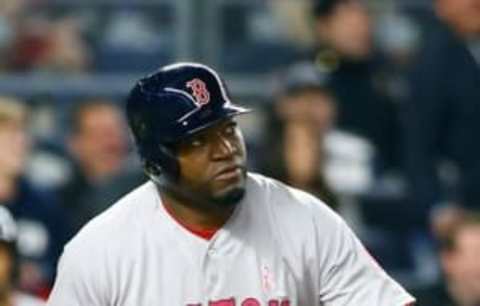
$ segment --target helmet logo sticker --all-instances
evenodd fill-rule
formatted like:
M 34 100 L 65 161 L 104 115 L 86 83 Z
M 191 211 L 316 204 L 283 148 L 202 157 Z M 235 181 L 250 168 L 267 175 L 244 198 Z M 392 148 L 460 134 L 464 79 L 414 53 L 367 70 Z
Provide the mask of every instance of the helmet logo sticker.
M 186 87 L 191 89 L 192 90 L 192 94 L 195 99 L 197 105 L 200 106 L 207 104 L 210 102 L 210 93 L 207 88 L 205 83 L 200 79 L 196 78 L 186 83 Z

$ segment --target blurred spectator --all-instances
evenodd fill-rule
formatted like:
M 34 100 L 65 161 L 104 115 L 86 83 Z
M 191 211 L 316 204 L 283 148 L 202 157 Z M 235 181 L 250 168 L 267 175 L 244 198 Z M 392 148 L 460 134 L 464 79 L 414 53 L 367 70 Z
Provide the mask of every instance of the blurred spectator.
M 79 26 L 74 18 L 66 17 L 53 21 L 37 16 L 32 16 L 24 20 L 18 27 L 18 33 L 12 48 L 13 48 L 11 64 L 12 69 L 21 71 L 64 72 L 82 72 L 88 69 L 90 58 L 89 49 L 81 34 Z
M 74 167 L 73 175 L 60 189 L 61 201 L 67 209 L 73 229 L 71 236 L 82 227 L 85 223 L 108 207 L 118 197 L 141 181 L 141 176 L 136 173 L 131 173 L 127 171 L 128 146 L 125 122 L 117 106 L 107 99 L 95 98 L 79 102 L 72 112 L 70 120 L 71 128 L 68 140 L 68 147 L 73 159 Z
M 115 175 L 122 166 L 127 153 L 126 130 L 121 114 L 115 105 L 108 100 L 95 99 L 79 102 L 75 109 L 71 118 L 72 127 L 69 142 L 69 147 L 76 160 L 82 168 L 82 171 L 86 178 L 94 184 Z
M 375 40 L 378 47 L 381 51 L 389 65 L 382 67 L 382 84 L 387 94 L 395 104 L 400 105 L 406 98 L 408 94 L 408 73 L 420 42 L 419 40 L 421 27 L 417 20 L 415 20 L 406 12 L 402 10 L 393 9 L 383 14 L 377 20 L 375 32 Z
M 17 71 L 24 71 L 33 69 L 38 66 L 38 63 L 47 55 L 49 40 L 48 35 L 51 28 L 50 23 L 45 19 L 32 17 L 17 24 L 16 32 L 17 32 L 14 40 L 12 44 L 9 65 L 9 69 Z
M 311 18 L 309 18 L 311 9 L 311 0 L 298 0 L 294 1 L 288 0 L 277 0 L 275 1 L 268 1 L 268 5 L 273 18 L 279 22 L 278 26 L 284 36 L 287 36 L 290 41 L 297 46 L 306 49 L 310 49 L 313 45 L 315 40 L 311 25 Z
M 330 73 L 330 86 L 338 101 L 338 124 L 339 128 L 366 138 L 374 145 L 377 154 L 376 159 L 376 170 L 380 171 L 394 167 L 397 161 L 397 143 L 398 123 L 397 112 L 393 104 L 380 91 L 378 83 L 379 71 L 379 56 L 374 51 L 372 40 L 372 21 L 365 7 L 357 0 L 314 0 L 315 29 L 320 48 L 318 52 L 316 61 L 320 68 Z
M 50 39 L 49 43 L 49 47 L 44 57 L 38 63 L 38 69 L 40 70 L 66 72 L 83 72 L 89 68 L 90 56 L 88 47 L 82 36 L 79 25 L 75 19 L 71 17 L 65 17 L 53 23 L 51 31 L 49 34 Z
M 45 304 L 44 302 L 37 298 L 18 291 L 17 276 L 18 263 L 17 236 L 18 233 L 16 224 L 8 210 L 3 207 L 0 207 L 0 306 L 40 306 Z
M 24 177 L 26 162 L 30 149 L 30 140 L 26 130 L 27 116 L 27 108 L 14 98 L 0 97 L 0 204 L 8 209 L 12 214 L 17 222 L 19 230 L 18 241 L 20 260 L 20 287 L 33 292 L 38 292 L 47 288 L 53 280 L 57 260 L 65 242 L 67 229 L 64 223 L 64 215 L 50 194 L 36 189 Z
M 480 132 L 480 63 L 476 61 L 470 48 L 470 41 L 480 34 L 480 0 L 434 0 L 437 19 L 433 28 L 422 38 L 423 46 L 418 55 L 410 76 L 410 95 L 405 106 L 404 123 L 406 146 L 406 161 L 412 200 L 425 221 L 432 206 L 442 204 L 472 207 L 478 206 L 480 202 L 480 189 L 477 184 L 480 180 L 480 144 L 477 139 Z M 439 171 L 444 161 L 449 161 L 454 167 L 444 168 L 444 172 Z M 449 219 L 442 214 L 450 211 L 444 209 L 442 213 L 434 214 L 435 219 Z M 445 182 L 449 182 L 450 188 L 446 188 Z M 433 225 L 436 229 L 442 231 L 439 226 Z M 455 167 L 459 170 L 455 175 Z
M 269 152 L 261 167 L 261 171 L 275 178 L 288 183 L 295 187 L 311 192 L 336 209 L 338 203 L 336 197 L 325 181 L 323 172 L 325 159 L 324 152 L 324 140 L 335 120 L 335 100 L 322 84 L 325 80 L 312 64 L 302 63 L 293 66 L 289 71 L 282 85 L 282 91 L 271 111 L 266 146 Z
M 420 306 L 475 306 L 480 305 L 480 262 L 477 255 L 480 254 L 480 216 L 478 212 L 474 213 L 470 212 L 455 220 L 454 226 L 450 227 L 448 231 L 440 239 L 440 249 L 439 253 L 444 277 L 444 282 L 438 285 L 426 288 L 419 289 L 414 293 Z
M 171 61 L 176 45 L 175 43 L 176 35 L 172 35 L 174 30 L 164 16 L 171 13 L 167 7 L 160 6 L 155 9 L 151 9 L 147 6 L 142 9 L 134 8 L 126 4 L 121 4 L 109 14 L 106 20 L 102 20 L 101 24 L 104 24 L 102 31 L 95 31 L 101 33 L 101 37 L 94 42 L 96 50 L 95 55 L 95 70 L 99 72 L 117 73 L 120 72 L 142 72 L 152 69 L 162 63 Z
M 28 164 L 26 172 L 26 176 L 32 183 L 41 188 L 52 190 L 64 183 L 71 173 L 71 165 L 68 159 L 63 141 L 65 122 L 63 122 L 64 111 L 66 102 L 47 95 L 37 95 L 29 98 L 28 102 L 29 108 L 29 124 L 31 137 L 36 141 L 32 151 L 29 156 Z
M 17 35 L 17 27 L 19 23 L 19 16 L 24 8 L 25 4 L 25 0 L 19 0 L 17 1 L 1 1 L 0 6 L 0 71 L 7 70 L 10 66 L 10 62 L 12 51 L 12 45 L 13 45 Z
M 315 21 L 314 25 L 319 44 L 316 60 L 317 66 L 329 76 L 328 85 L 338 102 L 338 128 L 367 140 L 368 144 L 341 138 L 334 147 L 341 148 L 332 151 L 332 156 L 341 156 L 328 172 L 338 187 L 339 193 L 348 210 L 341 213 L 353 216 L 347 218 L 381 264 L 396 275 L 406 270 L 410 276 L 416 264 L 412 255 L 411 244 L 417 234 L 413 224 L 404 220 L 411 220 L 412 213 L 407 208 L 411 205 L 405 201 L 401 181 L 398 177 L 398 171 L 401 167 L 399 151 L 400 124 L 399 111 L 396 104 L 387 94 L 384 73 L 384 58 L 375 47 L 373 41 L 373 19 L 363 1 L 355 0 L 314 0 L 313 10 Z

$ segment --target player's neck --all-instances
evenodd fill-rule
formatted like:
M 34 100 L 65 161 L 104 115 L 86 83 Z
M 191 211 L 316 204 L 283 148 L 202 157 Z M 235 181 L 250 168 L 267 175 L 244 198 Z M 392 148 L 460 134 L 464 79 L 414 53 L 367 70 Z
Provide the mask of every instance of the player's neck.
M 169 192 L 162 190 L 160 194 L 163 203 L 168 212 L 177 220 L 181 223 L 191 228 L 199 230 L 204 230 L 217 229 L 223 226 L 232 214 L 234 210 L 235 206 L 219 207 L 218 205 L 202 203 L 196 203 L 189 199 L 184 199 Z

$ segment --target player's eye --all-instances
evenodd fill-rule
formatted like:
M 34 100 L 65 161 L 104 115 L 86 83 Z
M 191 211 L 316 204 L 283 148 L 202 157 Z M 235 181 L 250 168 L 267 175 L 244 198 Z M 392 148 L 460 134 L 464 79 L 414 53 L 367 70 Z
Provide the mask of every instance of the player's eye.
M 197 136 L 189 141 L 188 145 L 193 148 L 199 148 L 204 146 L 206 142 L 206 141 L 205 137 L 201 136 Z

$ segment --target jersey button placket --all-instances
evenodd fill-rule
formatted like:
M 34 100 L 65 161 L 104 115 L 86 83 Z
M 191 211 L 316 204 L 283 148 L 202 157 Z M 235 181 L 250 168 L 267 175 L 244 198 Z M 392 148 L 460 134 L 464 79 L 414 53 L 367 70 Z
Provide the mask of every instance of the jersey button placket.
M 214 298 L 214 290 L 218 282 L 218 274 L 216 261 L 217 257 L 217 251 L 213 245 L 210 245 L 206 253 L 205 258 L 204 274 L 205 278 L 205 291 L 209 297 Z

